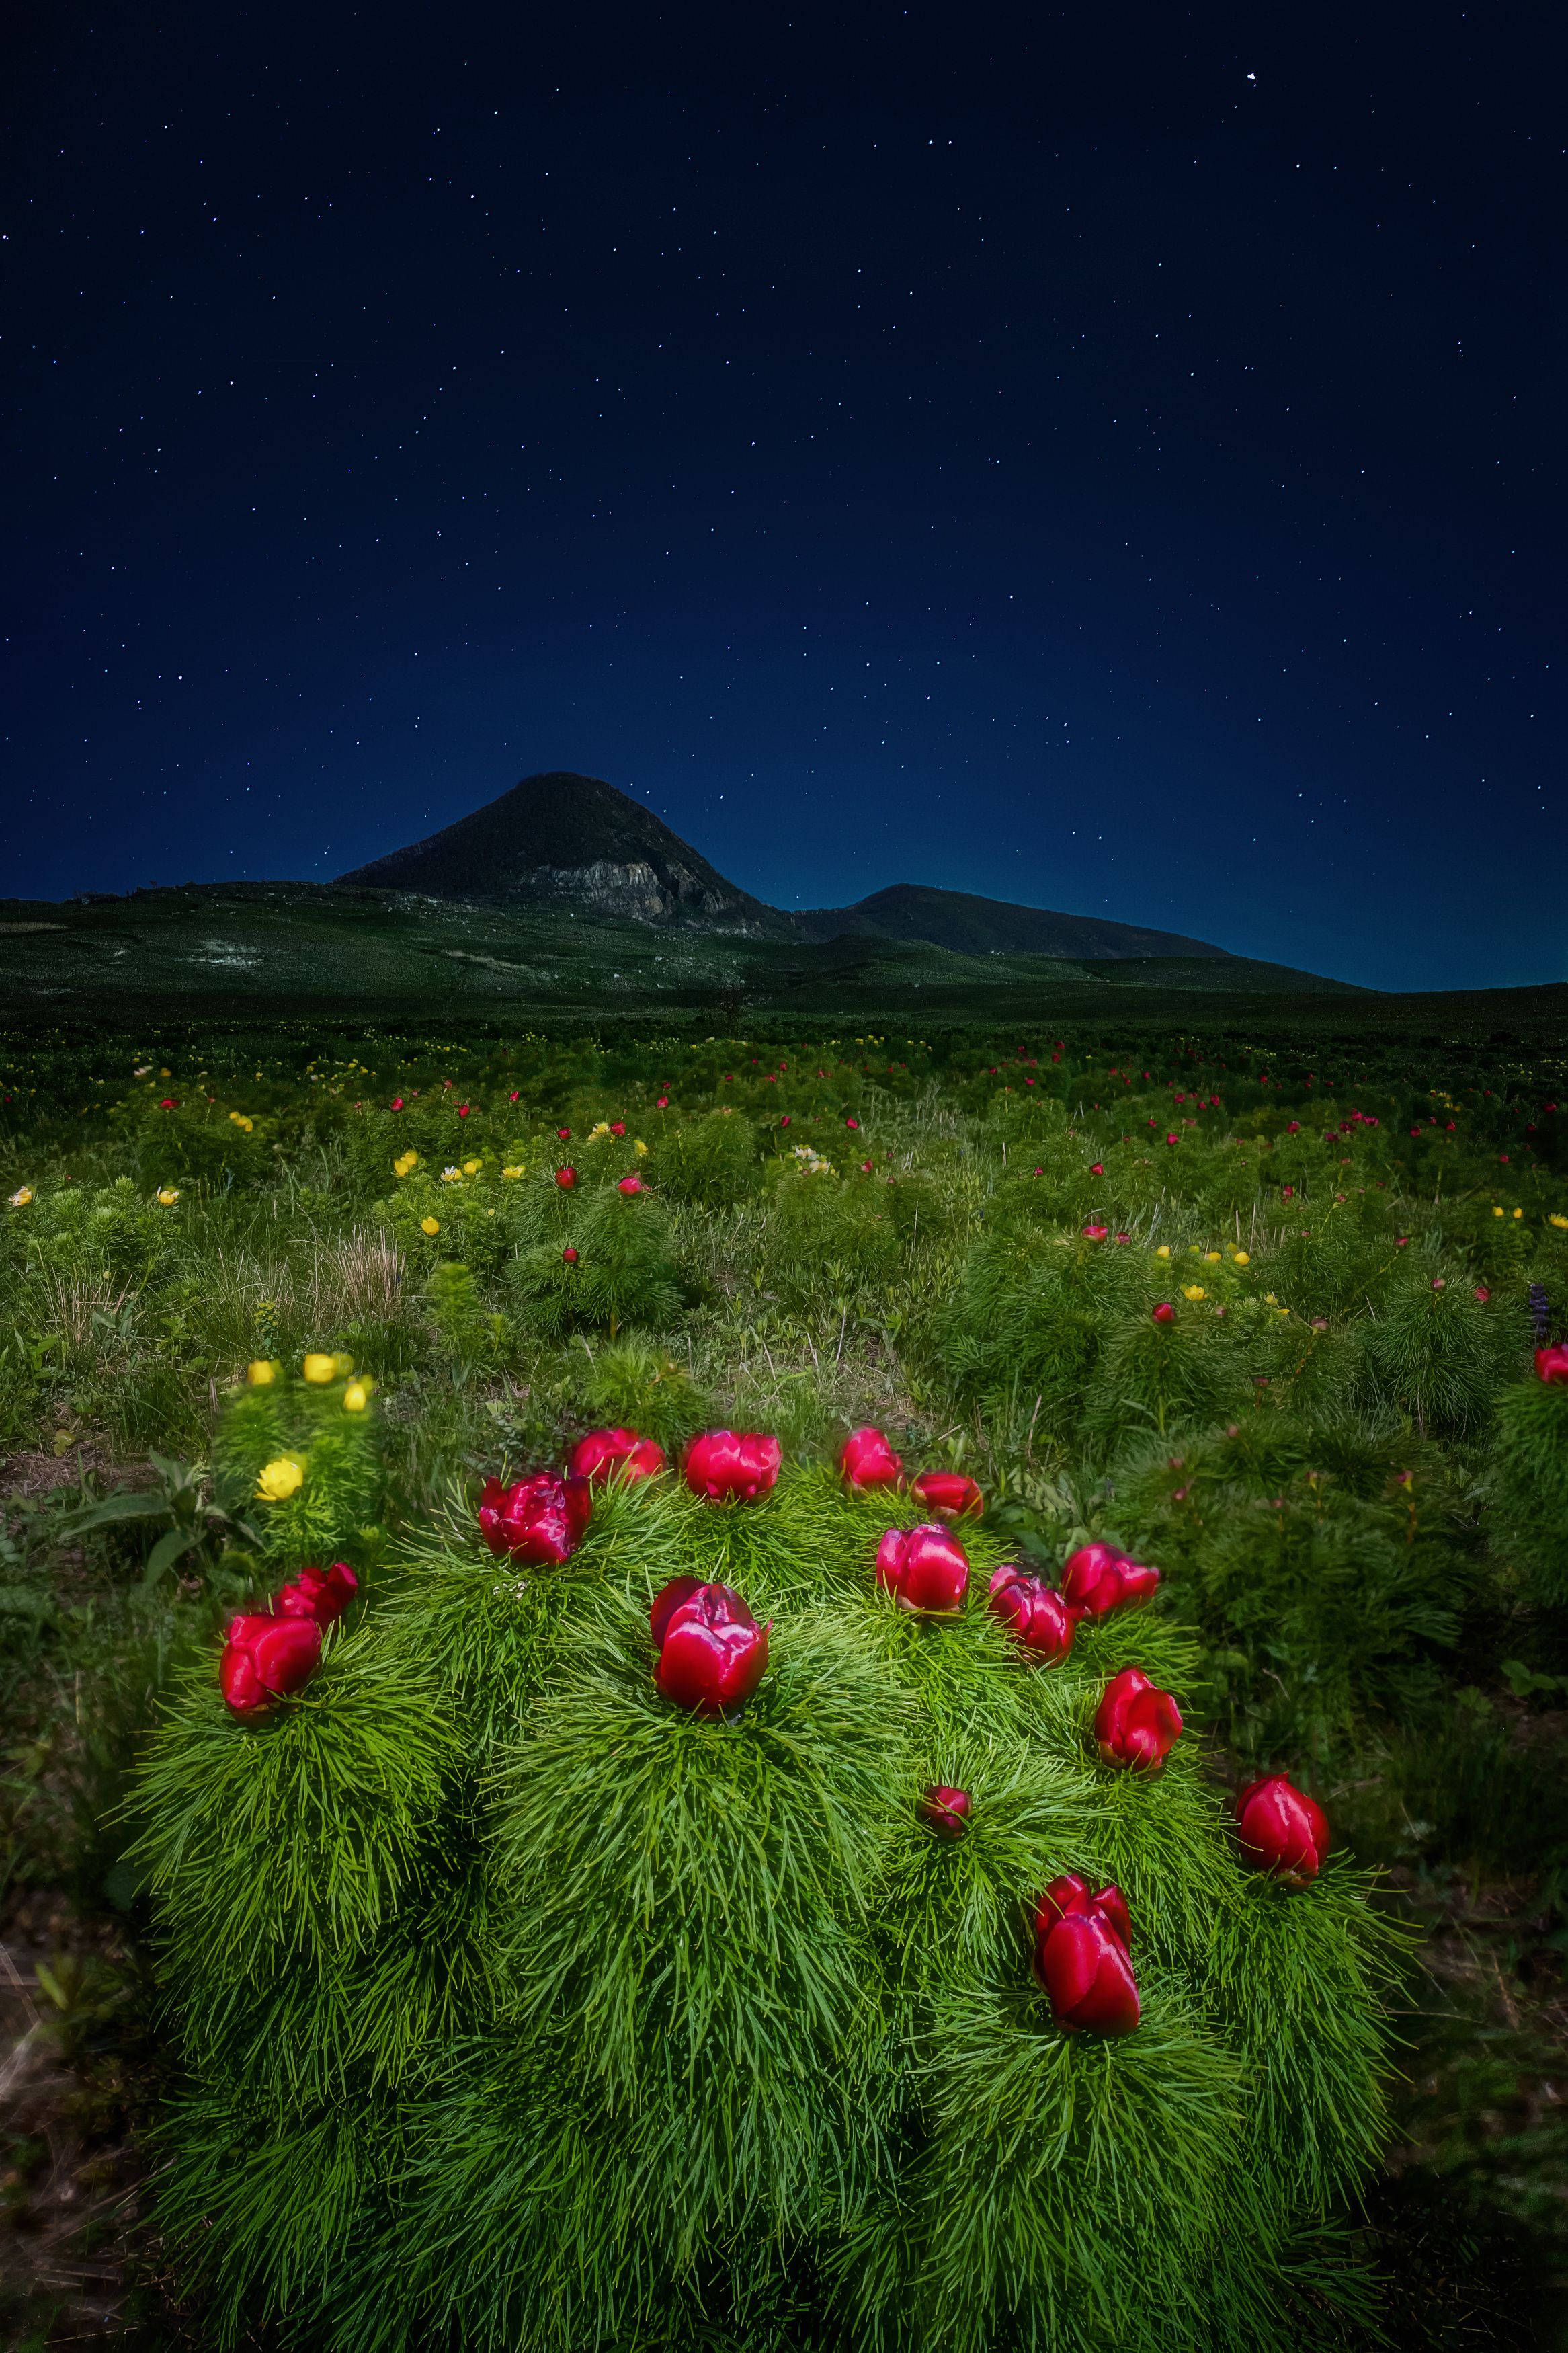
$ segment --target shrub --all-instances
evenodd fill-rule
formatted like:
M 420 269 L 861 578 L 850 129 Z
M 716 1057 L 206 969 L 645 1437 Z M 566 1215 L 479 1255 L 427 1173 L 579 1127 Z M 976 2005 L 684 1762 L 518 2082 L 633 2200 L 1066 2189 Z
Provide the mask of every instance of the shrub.
M 647 2344 L 773 2327 L 805 2277 L 858 2344 L 1079 2348 L 1140 2344 L 1285 2348 L 1345 2284 L 1320 2262 L 1310 2306 L 1297 2295 L 1300 2233 L 1370 2161 L 1381 2133 L 1376 2000 L 1390 1947 L 1342 1860 L 1299 1896 L 1243 1870 L 1190 1735 L 1157 1778 L 1111 1775 L 1097 1761 L 1089 1725 L 1106 1677 L 1132 1661 L 1180 1692 L 1194 1660 L 1161 1611 L 1083 1627 L 1065 1664 L 1037 1670 L 984 1605 L 1001 1541 L 967 1522 L 968 1602 L 949 1620 L 907 1615 L 877 1591 L 872 1559 L 884 1525 L 918 1516 L 898 1497 L 848 1499 L 829 1474 L 792 1471 L 755 1506 L 710 1506 L 668 1476 L 600 1491 L 581 1550 L 548 1574 L 432 1535 L 395 1597 L 329 1649 L 314 1682 L 259 1726 L 226 1717 L 208 1663 L 188 1682 L 143 1774 L 144 1856 L 155 1883 L 191 2084 L 170 2122 L 163 2224 L 206 2289 L 219 2345 L 268 2324 L 310 2346 Z M 1068 1869 L 1126 1891 L 1143 2019 L 1122 2041 L 1063 2033 L 1029 1971 L 1029 1907 L 1047 1881 Z M 731 1720 L 689 1715 L 657 1690 L 648 1603 L 676 1574 L 733 1584 L 771 1628 L 771 1664 L 757 1694 Z M 934 1838 L 918 1809 L 935 1782 L 971 1792 L 971 1827 L 958 1841 Z

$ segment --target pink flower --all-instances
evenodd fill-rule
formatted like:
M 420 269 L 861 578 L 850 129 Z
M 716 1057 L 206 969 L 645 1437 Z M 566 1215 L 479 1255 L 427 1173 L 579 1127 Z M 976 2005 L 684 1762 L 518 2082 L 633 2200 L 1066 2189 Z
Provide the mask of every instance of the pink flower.
M 1075 1616 L 1099 1619 L 1121 1607 L 1142 1605 L 1157 1588 L 1160 1579 L 1158 1570 L 1136 1564 L 1104 1543 L 1093 1542 L 1073 1553 L 1064 1567 L 1061 1582 L 1062 1596 Z
M 938 1470 L 920 1472 L 913 1482 L 910 1492 L 915 1502 L 945 1521 L 980 1515 L 984 1509 L 984 1498 L 976 1482 L 963 1474 Z
M 629 1198 L 639 1194 L 645 1189 L 641 1176 L 634 1172 L 617 1181 L 617 1191 Z
M 1076 1622 L 1060 1592 L 1047 1586 L 1043 1579 L 1009 1564 L 995 1570 L 989 1584 L 989 1608 L 1007 1624 L 1023 1647 L 1053 1663 L 1067 1656 L 1072 1646 Z
M 1538 1377 L 1545 1384 L 1568 1383 L 1568 1344 L 1560 1343 L 1537 1349 L 1534 1359 Z
M 650 1626 L 658 1651 L 655 1682 L 665 1697 L 694 1713 L 715 1715 L 739 1707 L 754 1694 L 767 1666 L 769 1627 L 759 1627 L 741 1595 L 730 1586 L 681 1577 L 669 1581 L 656 1599 L 650 1612 Z
M 924 1613 L 947 1614 L 962 1609 L 969 1577 L 969 1563 L 963 1550 L 946 1527 L 926 1525 L 906 1531 L 889 1527 L 881 1539 L 875 1560 L 879 1588 L 890 1594 L 902 1608 Z
M 225 1702 L 234 1715 L 247 1717 L 265 1713 L 277 1699 L 292 1694 L 308 1681 L 321 1661 L 322 1629 L 313 1615 L 243 1613 L 230 1621 L 219 1663 L 219 1687 Z
M 273 1606 L 277 1614 L 310 1618 L 323 1629 L 336 1622 L 351 1604 L 358 1590 L 358 1577 L 348 1565 L 338 1561 L 327 1571 L 310 1566 L 300 1571 L 297 1580 L 281 1588 Z
M 934 1785 L 928 1788 L 919 1809 L 921 1818 L 941 1839 L 954 1840 L 962 1837 L 968 1828 L 972 1804 L 969 1794 L 963 1789 L 947 1785 Z
M 1244 1860 L 1278 1876 L 1289 1885 L 1301 1886 L 1317 1875 L 1330 1851 L 1330 1831 L 1326 1818 L 1315 1801 L 1279 1774 L 1247 1786 L 1237 1796 L 1238 1842 Z
M 1101 1760 L 1107 1764 L 1146 1772 L 1158 1771 L 1183 1729 L 1183 1718 L 1172 1694 L 1157 1687 L 1140 1669 L 1129 1665 L 1107 1683 L 1095 1717 L 1095 1735 Z
M 870 1426 L 850 1432 L 840 1455 L 840 1472 L 853 1492 L 900 1485 L 902 1478 L 902 1458 L 893 1451 L 883 1431 Z
M 1140 2001 L 1130 1957 L 1131 1924 L 1125 1899 L 1114 1884 L 1093 1894 L 1079 1874 L 1066 1874 L 1050 1883 L 1037 1908 L 1035 1973 L 1049 1997 L 1057 2022 L 1068 2031 L 1089 2031 L 1110 2036 L 1131 2032 L 1140 2021 Z
M 667 1468 L 665 1451 L 652 1440 L 642 1439 L 634 1430 L 609 1427 L 588 1433 L 577 1441 L 568 1460 L 569 1473 L 586 1479 L 591 1485 L 603 1483 L 616 1475 L 631 1485 Z
M 492 1553 L 538 1567 L 561 1566 L 574 1554 L 593 1514 L 587 1481 L 576 1476 L 563 1477 L 544 1470 L 505 1488 L 493 1477 L 485 1482 L 478 1514 L 479 1527 Z
M 782 1449 L 776 1437 L 756 1433 L 741 1433 L 721 1430 L 700 1435 L 689 1443 L 683 1464 L 683 1474 L 689 1489 L 714 1501 L 755 1501 L 773 1489 L 782 1462 Z
M 568 1164 L 556 1168 L 554 1180 L 558 1187 L 563 1190 L 570 1190 L 575 1187 L 577 1180 L 577 1173 L 574 1167 Z

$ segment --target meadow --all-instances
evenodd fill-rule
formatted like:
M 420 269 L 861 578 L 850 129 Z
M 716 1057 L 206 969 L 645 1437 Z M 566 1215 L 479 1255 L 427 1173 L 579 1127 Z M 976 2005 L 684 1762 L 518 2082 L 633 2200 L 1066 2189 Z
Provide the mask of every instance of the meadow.
M 687 1029 L 532 1035 L 499 1027 L 242 1025 L 10 1033 L 0 1069 L 0 1850 L 8 2058 L 0 2310 L 14 2341 L 283 2342 L 223 2316 L 237 2292 L 161 2192 L 160 2119 L 188 2095 L 192 2040 L 148 1829 L 150 1739 L 215 1664 L 225 1623 L 292 1565 L 236 1436 L 259 1388 L 303 1400 L 306 1357 L 331 1358 L 333 1408 L 358 1392 L 351 1503 L 321 1534 L 355 1569 L 365 1609 L 408 1606 L 435 1531 L 469 1529 L 481 1481 L 559 1465 L 585 1429 L 633 1427 L 669 1453 L 714 1427 L 775 1434 L 790 1464 L 827 1476 L 849 1430 L 874 1424 L 909 1461 L 978 1481 L 991 1552 L 1049 1577 L 1074 1546 L 1110 1539 L 1162 1571 L 1149 1619 L 1178 1665 L 1203 1787 L 1221 1794 L 1278 1771 L 1318 1799 L 1386 1927 L 1387 2124 L 1377 2165 L 1317 2218 L 1363 2287 L 1317 2309 L 1325 2343 L 1451 2346 L 1557 2343 L 1568 2270 L 1568 1383 L 1542 1378 L 1536 1356 L 1568 1340 L 1567 1058 L 1550 1045 L 1242 1025 L 1233 1011 L 1200 1029 L 1060 1022 L 1048 1029 L 696 1038 Z M 817 2318 L 773 2315 L 773 2343 L 826 2343 Z

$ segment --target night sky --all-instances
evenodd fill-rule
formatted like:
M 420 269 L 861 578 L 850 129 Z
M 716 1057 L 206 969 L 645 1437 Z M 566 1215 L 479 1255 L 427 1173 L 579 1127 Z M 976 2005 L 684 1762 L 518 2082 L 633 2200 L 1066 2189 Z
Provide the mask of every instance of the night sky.
M 532 771 L 577 768 L 637 793 L 738 883 L 784 906 L 844 903 L 893 881 L 921 881 L 1192 933 L 1243 951 L 1392 988 L 1539 982 L 1568 975 L 1563 672 L 1564 153 L 1549 9 L 1029 10 L 940 7 L 357 11 L 327 5 L 37 11 L 8 56 L 0 221 L 6 423 L 0 893 L 47 897 L 151 881 L 331 876 L 459 817 Z

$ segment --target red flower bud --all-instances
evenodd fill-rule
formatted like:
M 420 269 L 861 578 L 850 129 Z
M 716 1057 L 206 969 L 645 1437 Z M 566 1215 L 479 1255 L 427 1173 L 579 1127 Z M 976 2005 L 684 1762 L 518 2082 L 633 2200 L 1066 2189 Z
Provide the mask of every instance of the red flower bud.
M 579 1253 L 574 1247 L 569 1245 L 563 1250 L 563 1262 L 569 1267 L 574 1266 L 578 1262 Z
M 687 1449 L 682 1472 L 690 1490 L 716 1501 L 755 1501 L 775 1486 L 782 1458 L 780 1440 L 770 1435 L 717 1430 L 697 1436 Z
M 320 1663 L 322 1629 L 312 1615 L 240 1614 L 230 1622 L 219 1664 L 219 1689 L 227 1706 L 238 1716 L 263 1714 L 275 1700 L 301 1688 Z
M 968 1828 L 972 1806 L 970 1796 L 964 1789 L 946 1785 L 933 1785 L 928 1788 L 919 1809 L 921 1818 L 937 1836 L 950 1841 L 961 1838 Z
M 505 1488 L 493 1477 L 485 1482 L 478 1515 L 479 1527 L 493 1555 L 505 1554 L 530 1566 L 562 1566 L 574 1552 L 593 1513 L 587 1481 L 575 1475 L 563 1478 L 545 1470 Z
M 564 1126 L 558 1129 L 557 1133 L 558 1140 L 569 1140 L 572 1132 L 569 1127 Z
M 1138 1565 L 1105 1544 L 1095 1542 L 1077 1550 L 1064 1567 L 1061 1582 L 1062 1596 L 1076 1616 L 1100 1619 L 1120 1607 L 1142 1605 L 1157 1588 L 1160 1579 L 1158 1570 Z
M 1103 1174 L 1103 1164 L 1098 1163 L 1091 1164 L 1089 1173 L 1099 1176 Z
M 1110 1230 L 1105 1225 L 1086 1225 L 1082 1229 L 1083 1238 L 1098 1240 L 1106 1239 Z
M 671 1580 L 656 1599 L 649 1618 L 654 1639 L 659 1649 L 655 1679 L 663 1696 L 696 1713 L 713 1715 L 738 1707 L 755 1693 L 767 1665 L 769 1627 L 759 1628 L 740 1593 L 726 1585 L 681 1577 Z
M 1052 1883 L 1037 1908 L 1035 1975 L 1049 1995 L 1056 2021 L 1068 2031 L 1089 2031 L 1110 2036 L 1130 2032 L 1139 2024 L 1140 2002 L 1130 1957 L 1131 1921 L 1121 1890 L 1111 1885 L 1093 1894 L 1079 1874 L 1068 1874 Z
M 955 1520 L 966 1516 L 977 1516 L 984 1511 L 984 1498 L 976 1482 L 963 1474 L 938 1470 L 921 1472 L 912 1483 L 911 1492 L 914 1501 L 943 1520 Z
M 1173 1695 L 1156 1686 L 1138 1667 L 1126 1667 L 1107 1683 L 1095 1717 L 1095 1734 L 1102 1763 L 1146 1772 L 1158 1771 L 1183 1729 L 1183 1719 Z
M 1275 1775 L 1251 1784 L 1237 1793 L 1238 1844 L 1244 1859 L 1256 1867 L 1278 1874 L 1288 1885 L 1303 1886 L 1317 1874 L 1330 1852 L 1330 1830 L 1325 1815 L 1314 1801 L 1293 1786 L 1285 1776 Z
M 1163 1302 L 1156 1304 L 1152 1311 L 1152 1320 L 1161 1324 L 1171 1324 L 1175 1319 L 1175 1312 L 1173 1303 Z
M 395 1112 L 400 1111 L 405 1106 L 403 1097 L 393 1098 L 390 1107 Z
M 634 1172 L 618 1180 L 617 1190 L 627 1198 L 638 1195 L 645 1189 L 640 1176 Z
M 1005 1566 L 994 1571 L 989 1585 L 989 1608 L 1005 1621 L 1021 1645 L 1050 1663 L 1066 1657 L 1072 1646 L 1076 1623 L 1060 1593 L 1039 1578 L 1014 1566 Z
M 554 1180 L 557 1186 L 563 1190 L 573 1189 L 577 1183 L 577 1173 L 574 1166 L 565 1165 L 557 1168 Z
M 668 1461 L 663 1451 L 654 1440 L 642 1439 L 634 1430 L 610 1427 L 585 1434 L 573 1449 L 568 1464 L 569 1472 L 597 1485 L 617 1475 L 628 1485 L 665 1470 Z
M 626 1133 L 626 1123 L 617 1121 L 610 1124 L 610 1132 L 616 1138 L 624 1138 Z
M 945 1526 L 924 1525 L 909 1531 L 889 1527 L 879 1543 L 876 1561 L 877 1584 L 906 1609 L 925 1613 L 952 1613 L 961 1609 L 968 1584 L 969 1563 L 962 1547 Z
M 312 1619 L 322 1630 L 336 1622 L 348 1607 L 358 1590 L 358 1577 L 350 1567 L 339 1561 L 328 1572 L 315 1567 L 305 1567 L 295 1582 L 284 1586 L 276 1598 L 273 1609 L 281 1615 Z
M 840 1454 L 840 1471 L 846 1482 L 855 1493 L 880 1487 L 896 1487 L 902 1482 L 903 1460 L 892 1450 L 883 1431 L 868 1426 L 850 1433 Z
M 1568 1382 L 1568 1343 L 1541 1347 L 1535 1353 L 1535 1366 L 1538 1377 L 1544 1384 Z
M 1168 1133 L 1165 1139 L 1167 1145 L 1176 1145 L 1180 1140 L 1177 1133 Z

